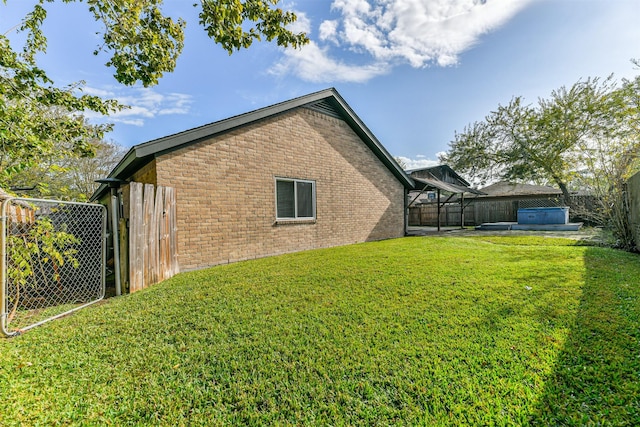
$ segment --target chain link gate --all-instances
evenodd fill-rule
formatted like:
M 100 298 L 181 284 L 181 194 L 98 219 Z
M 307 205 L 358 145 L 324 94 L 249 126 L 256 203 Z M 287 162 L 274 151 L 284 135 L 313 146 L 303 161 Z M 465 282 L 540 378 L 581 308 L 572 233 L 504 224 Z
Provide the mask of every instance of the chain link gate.
M 11 336 L 99 301 L 105 296 L 106 226 L 107 215 L 105 206 L 94 204 L 21 198 L 10 198 L 3 201 L 0 210 L 0 331 L 7 336 Z

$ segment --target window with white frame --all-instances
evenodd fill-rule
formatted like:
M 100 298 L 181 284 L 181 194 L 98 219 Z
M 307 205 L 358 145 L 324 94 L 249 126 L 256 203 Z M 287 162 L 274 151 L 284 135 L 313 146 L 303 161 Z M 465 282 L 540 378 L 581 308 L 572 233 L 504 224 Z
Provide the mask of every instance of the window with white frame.
M 315 219 L 315 181 L 281 178 L 276 178 L 276 219 Z

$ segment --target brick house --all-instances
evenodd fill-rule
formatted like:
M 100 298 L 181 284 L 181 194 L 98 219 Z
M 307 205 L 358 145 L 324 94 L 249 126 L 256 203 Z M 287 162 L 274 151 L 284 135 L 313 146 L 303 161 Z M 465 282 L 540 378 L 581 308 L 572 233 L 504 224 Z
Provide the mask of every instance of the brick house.
M 310 249 L 328 247 L 403 236 L 406 230 L 406 194 L 414 183 L 336 91 L 331 88 L 227 119 L 134 146 L 110 174 L 109 178 L 173 187 L 176 195 L 179 264 L 182 271 L 224 263 Z M 98 201 L 108 193 L 103 184 L 91 198 Z

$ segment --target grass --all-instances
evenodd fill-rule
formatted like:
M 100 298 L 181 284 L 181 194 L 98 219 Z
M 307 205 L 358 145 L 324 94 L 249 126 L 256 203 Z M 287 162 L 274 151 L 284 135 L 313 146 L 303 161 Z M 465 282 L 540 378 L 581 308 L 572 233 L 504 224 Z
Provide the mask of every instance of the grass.
M 485 237 L 407 238 L 267 258 L 183 274 L 147 290 L 101 303 L 12 339 L 0 341 L 0 425 L 297 425 L 301 424 L 340 425 L 640 425 L 640 257 L 606 248 L 582 246 L 563 238 Z

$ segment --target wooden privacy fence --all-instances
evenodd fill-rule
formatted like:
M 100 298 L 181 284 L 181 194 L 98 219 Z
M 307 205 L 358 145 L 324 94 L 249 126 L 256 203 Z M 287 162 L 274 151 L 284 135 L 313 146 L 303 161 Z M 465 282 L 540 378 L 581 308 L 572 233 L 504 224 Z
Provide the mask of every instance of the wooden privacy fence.
M 517 222 L 517 212 L 519 208 L 543 207 L 563 206 L 564 202 L 558 197 L 545 197 L 541 198 L 525 197 L 518 199 L 512 198 L 483 200 L 482 198 L 465 200 L 465 208 L 464 212 L 465 226 L 473 226 L 485 223 L 504 222 Z M 437 226 L 437 202 L 432 202 L 409 207 L 409 226 Z M 460 203 L 448 203 L 441 206 L 441 226 L 460 226 L 461 208 Z M 574 196 L 571 201 L 572 211 L 574 206 L 579 206 L 583 209 L 590 209 L 591 203 L 589 197 L 581 196 Z M 571 213 L 576 220 L 575 215 L 575 211 Z
M 129 272 L 130 292 L 134 292 L 171 277 L 179 272 L 178 255 L 177 251 L 176 200 L 174 188 L 159 186 L 155 190 L 154 185 L 131 182 L 129 189 L 130 193 L 129 200 L 130 207 L 129 214 Z
M 465 226 L 471 226 L 489 222 L 515 221 L 518 205 L 517 201 L 509 201 L 475 202 L 467 204 L 464 211 Z M 437 203 L 428 203 L 409 208 L 409 225 L 416 226 L 437 226 L 438 214 Z M 460 226 L 461 214 L 461 207 L 459 203 L 451 204 L 441 206 L 440 226 Z

